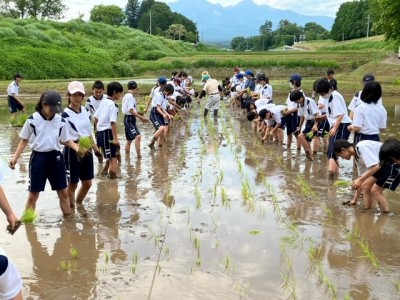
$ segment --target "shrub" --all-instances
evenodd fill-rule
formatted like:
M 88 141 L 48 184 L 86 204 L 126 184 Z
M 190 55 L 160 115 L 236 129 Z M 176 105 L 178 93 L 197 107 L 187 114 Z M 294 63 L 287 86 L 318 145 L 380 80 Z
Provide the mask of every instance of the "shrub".
M 156 60 L 166 56 L 167 55 L 163 52 L 158 50 L 154 50 L 152 51 L 144 51 L 140 53 L 139 52 L 138 58 L 142 60 Z
M 2 27 L 4 28 L 0 28 L 0 38 L 9 37 L 17 36 L 17 35 L 14 30 L 11 30 L 13 29 L 6 27 Z
M 131 65 L 130 64 L 123 61 L 119 61 L 115 63 L 112 66 L 115 76 L 120 76 L 125 77 L 134 75 L 133 74 L 133 70 Z
M 19 36 L 22 37 L 26 37 L 27 35 L 26 30 L 21 26 L 16 26 L 14 27 L 13 28 L 14 32 Z

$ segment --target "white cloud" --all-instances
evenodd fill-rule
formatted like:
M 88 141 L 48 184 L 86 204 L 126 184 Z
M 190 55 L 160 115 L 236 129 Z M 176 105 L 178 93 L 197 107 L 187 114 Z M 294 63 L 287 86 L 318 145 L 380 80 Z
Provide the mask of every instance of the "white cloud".
M 278 9 L 289 9 L 305 15 L 323 15 L 333 17 L 335 17 L 337 11 L 340 5 L 350 0 L 253 0 L 257 5 L 265 4 Z M 120 6 L 121 8 L 125 8 L 127 1 L 103 0 L 87 0 L 83 1 L 75 0 L 64 0 L 64 4 L 70 9 L 64 14 L 66 20 L 77 18 L 80 14 L 84 14 L 84 19 L 89 19 L 90 15 L 90 10 L 96 5 L 112 5 L 112 4 Z M 224 6 L 230 6 L 235 5 L 244 0 L 206 0 L 212 3 L 218 3 Z M 168 3 L 176 2 L 178 0 L 156 0 L 158 1 Z

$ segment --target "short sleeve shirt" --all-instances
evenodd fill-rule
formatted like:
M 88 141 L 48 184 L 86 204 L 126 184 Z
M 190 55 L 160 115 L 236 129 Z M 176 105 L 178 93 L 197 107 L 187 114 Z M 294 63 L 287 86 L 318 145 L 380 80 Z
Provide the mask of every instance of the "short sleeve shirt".
M 14 81 L 10 83 L 7 89 L 7 94 L 10 96 L 14 95 L 12 94 L 18 95 L 19 93 L 19 85 Z
M 304 101 L 304 105 L 302 108 L 299 104 L 298 107 L 298 115 L 302 117 L 304 117 L 305 120 L 314 120 L 315 118 L 315 114 L 319 113 L 319 110 L 317 105 L 313 99 L 311 98 L 306 97 Z
M 19 136 L 22 139 L 28 140 L 29 147 L 33 150 L 38 152 L 61 151 L 61 146 L 60 142 L 67 142 L 70 138 L 68 131 L 66 127 L 66 122 L 61 116 L 57 114 L 51 119 L 47 119 L 44 115 L 39 112 L 35 112 L 27 119 L 23 126 Z
M 89 110 L 85 107 L 81 105 L 80 110 L 81 111 L 77 111 L 67 106 L 61 116 L 63 117 L 67 124 L 67 129 L 71 140 L 76 141 L 81 137 L 86 137 L 91 136 L 91 115 Z
M 102 101 L 95 113 L 95 117 L 97 118 L 97 131 L 103 131 L 109 129 L 111 129 L 111 123 L 116 123 L 118 116 L 118 106 L 112 99 L 106 98 L 108 99 L 102 100 Z
M 128 94 L 125 94 L 122 100 L 122 113 L 125 115 L 132 115 L 130 111 L 132 108 L 134 111 L 138 111 L 136 109 L 136 98 L 130 93 L 126 93 Z
M 97 110 L 102 100 L 103 100 L 107 99 L 107 95 L 104 95 L 103 93 L 103 97 L 100 99 L 99 100 L 94 97 L 95 96 L 90 96 L 87 101 L 85 105 L 85 106 L 90 112 L 93 117 L 96 110 Z
M 379 134 L 381 129 L 385 129 L 387 125 L 387 113 L 386 109 L 382 105 L 378 103 L 374 104 L 373 103 L 369 104 L 363 102 L 355 108 L 354 112 L 353 125 L 361 128 L 360 133 L 370 135 Z

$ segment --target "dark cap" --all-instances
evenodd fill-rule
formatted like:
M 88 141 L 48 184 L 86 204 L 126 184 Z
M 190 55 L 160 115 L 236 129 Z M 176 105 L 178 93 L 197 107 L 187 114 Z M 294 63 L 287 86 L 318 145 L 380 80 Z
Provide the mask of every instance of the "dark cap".
M 267 81 L 266 77 L 263 75 L 262 75 L 258 77 L 258 80 L 261 81 Z
M 326 73 L 328 74 L 326 75 L 330 75 L 334 74 L 334 70 L 332 69 L 328 69 Z
M 14 80 L 17 78 L 23 78 L 23 75 L 19 73 L 18 73 L 16 74 L 15 74 L 13 78 L 14 78 Z
M 290 77 L 289 82 L 295 81 L 298 82 L 301 82 L 301 76 L 298 74 L 294 74 Z
M 375 78 L 373 74 L 365 74 L 362 79 L 363 82 L 375 81 Z
M 129 81 L 127 85 L 128 87 L 128 89 L 132 90 L 137 88 L 137 83 L 134 81 Z
M 61 105 L 62 101 L 61 97 L 59 93 L 54 91 L 48 91 L 44 93 L 42 102 L 48 104 L 50 107 L 52 112 L 55 113 L 61 113 L 62 111 L 62 107 Z
M 168 84 L 167 83 L 167 79 L 164 77 L 159 77 L 158 79 L 158 83 L 162 85 Z
M 236 74 L 236 78 L 238 79 L 243 78 L 243 74 L 239 73 L 240 74 Z

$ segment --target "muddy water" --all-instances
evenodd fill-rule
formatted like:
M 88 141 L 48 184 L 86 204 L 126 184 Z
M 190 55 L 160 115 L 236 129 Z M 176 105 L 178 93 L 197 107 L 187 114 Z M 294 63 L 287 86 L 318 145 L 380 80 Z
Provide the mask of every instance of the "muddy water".
M 251 134 L 250 124 L 242 120 L 238 111 L 223 110 L 221 118 L 214 122 L 211 117 L 206 123 L 195 105 L 191 119 L 175 121 L 164 148 L 151 152 L 146 146 L 153 131 L 150 125 L 138 125 L 142 132 L 143 159 L 137 160 L 134 151 L 129 157 L 122 153 L 121 178 L 111 181 L 98 173 L 83 207 L 79 207 L 73 218 L 62 219 L 56 195 L 49 187 L 40 196 L 37 207 L 39 215 L 36 225 L 22 226 L 13 237 L 2 230 L 0 234 L 1 244 L 17 265 L 22 275 L 24 297 L 30 299 L 289 299 L 398 299 L 400 280 L 400 219 L 399 193 L 387 193 L 394 216 L 380 216 L 373 213 L 361 213 L 357 207 L 343 207 L 340 202 L 351 197 L 350 189 L 336 187 L 326 178 L 327 162 L 322 152 L 314 162 L 307 161 L 294 150 L 283 152 L 282 147 L 261 144 L 260 140 Z M 18 129 L 3 126 L 0 135 L 1 170 L 3 174 L 2 185 L 16 213 L 21 215 L 27 195 L 29 150 L 24 153 L 15 171 L 6 168 L 6 161 L 14 151 L 18 142 Z M 389 130 L 384 136 L 399 136 L 399 127 L 393 104 L 389 109 Z M 353 171 L 351 162 L 342 162 L 341 178 L 351 180 Z M 76 248 L 78 255 L 77 260 L 71 257 L 70 248 Z M 6 228 L 5 219 L 0 217 L 0 228 Z M 123 127 L 119 126 L 121 137 Z

